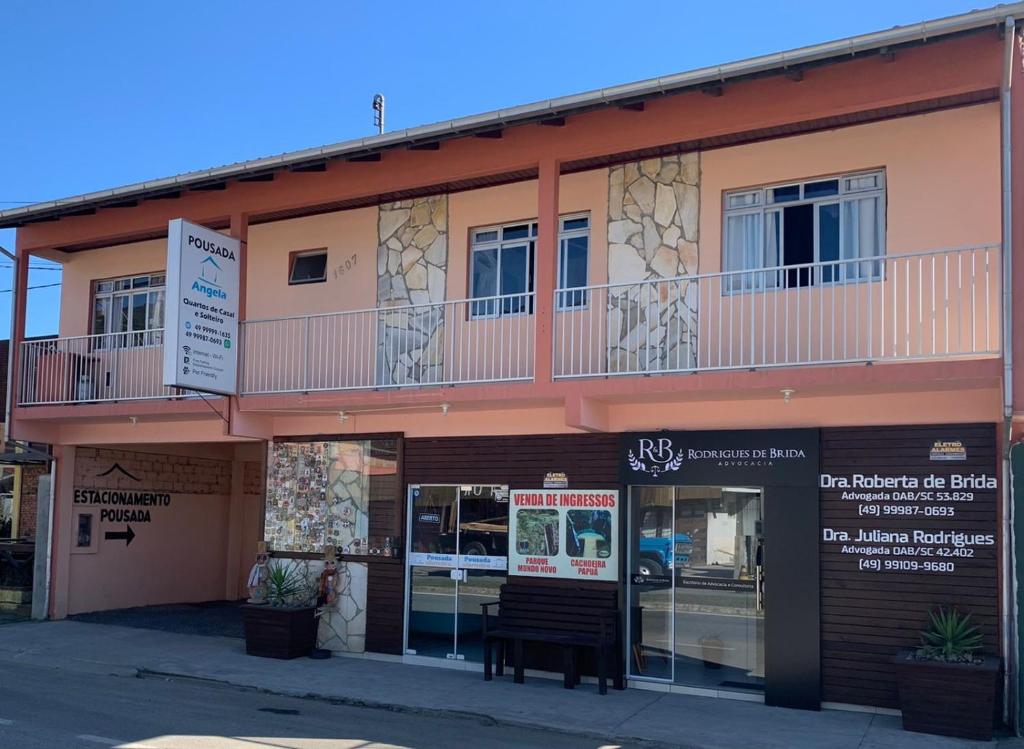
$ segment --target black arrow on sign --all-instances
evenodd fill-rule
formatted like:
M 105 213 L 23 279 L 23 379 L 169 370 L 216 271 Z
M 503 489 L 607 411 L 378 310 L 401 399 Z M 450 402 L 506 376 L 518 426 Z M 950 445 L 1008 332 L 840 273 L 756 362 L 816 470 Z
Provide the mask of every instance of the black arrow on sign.
M 126 531 L 106 531 L 103 537 L 107 540 L 126 540 L 126 547 L 131 544 L 136 535 L 131 528 L 130 525 L 126 525 Z

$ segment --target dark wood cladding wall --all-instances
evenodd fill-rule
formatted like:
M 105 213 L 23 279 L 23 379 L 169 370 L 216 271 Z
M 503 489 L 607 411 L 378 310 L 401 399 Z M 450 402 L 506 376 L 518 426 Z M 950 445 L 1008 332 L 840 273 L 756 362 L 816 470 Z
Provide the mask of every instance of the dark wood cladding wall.
M 494 437 L 455 437 L 410 439 L 405 442 L 405 479 L 407 484 L 506 484 L 512 489 L 541 488 L 547 472 L 565 472 L 571 489 L 606 489 L 619 487 L 619 434 L 556 434 Z M 552 584 L 568 587 L 615 587 L 616 583 L 557 580 Z
M 406 484 L 506 484 L 512 489 L 541 488 L 547 472 L 565 472 L 571 489 L 606 489 L 619 487 L 619 434 L 556 434 L 515 436 L 420 438 L 406 440 L 404 454 L 405 478 Z M 517 581 L 533 585 L 565 588 L 569 596 L 571 589 L 617 589 L 615 582 L 556 580 L 528 577 L 516 577 Z M 560 667 L 560 652 L 534 646 L 528 651 L 527 666 L 533 668 L 557 671 Z M 586 653 L 580 663 L 581 673 L 594 674 L 596 666 Z
M 860 570 L 857 555 L 839 553 L 842 545 L 824 542 L 821 535 L 821 638 L 823 700 L 894 708 L 898 707 L 896 685 L 890 659 L 899 649 L 916 646 L 931 609 L 939 605 L 954 605 L 972 614 L 974 621 L 982 627 L 987 652 L 998 653 L 998 616 L 999 610 L 998 545 L 976 549 L 974 559 L 953 558 L 953 573 L 872 571 Z M 924 476 L 957 473 L 999 475 L 995 425 L 989 424 L 918 426 L 822 429 L 821 435 L 821 473 L 836 476 L 862 474 Z M 863 517 L 858 510 L 859 502 L 842 499 L 843 489 L 821 490 L 821 527 L 847 531 L 853 539 L 861 527 L 896 531 L 945 530 L 998 535 L 998 489 L 974 490 L 974 502 L 906 502 L 910 505 L 953 505 L 957 513 L 953 519 L 915 516 Z M 929 451 L 936 440 L 961 440 L 967 449 L 966 461 L 930 461 Z
M 405 443 L 405 480 L 407 484 L 435 484 L 454 483 L 507 484 L 513 489 L 542 488 L 545 474 L 551 470 L 567 473 L 570 488 L 610 488 L 618 485 L 618 434 L 564 434 L 490 437 L 456 437 L 408 439 Z
M 366 651 L 400 655 L 402 651 L 404 616 L 404 564 L 402 560 L 385 561 L 379 560 L 368 565 L 366 629 Z

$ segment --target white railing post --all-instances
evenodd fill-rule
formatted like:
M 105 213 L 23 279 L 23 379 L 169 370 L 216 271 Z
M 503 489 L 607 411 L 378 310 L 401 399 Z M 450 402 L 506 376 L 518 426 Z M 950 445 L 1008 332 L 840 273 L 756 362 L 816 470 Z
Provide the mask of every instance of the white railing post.
M 997 356 L 1001 340 L 992 300 L 1002 287 L 998 248 L 985 246 L 685 276 L 554 290 L 550 340 L 537 340 L 536 292 L 250 321 L 241 324 L 238 349 L 240 389 L 244 394 L 300 392 L 520 381 L 535 379 L 537 352 L 549 345 L 554 379 L 864 362 Z M 22 341 L 16 396 L 20 406 L 177 397 L 162 386 L 162 361 L 155 348 L 162 345 L 163 329 Z
M 998 248 L 984 246 L 842 260 L 582 287 L 576 290 L 590 300 L 587 321 L 572 305 L 559 305 L 557 292 L 552 354 L 556 379 L 878 361 L 905 361 L 998 354 L 992 344 L 992 258 Z M 680 286 L 691 283 L 696 291 L 696 310 L 678 302 L 665 317 L 663 299 L 684 298 Z M 695 356 L 681 357 L 683 341 L 676 339 L 693 329 Z M 623 332 L 603 329 L 621 318 Z M 690 321 L 673 320 L 673 315 L 686 315 Z M 610 300 L 622 300 L 617 309 Z M 596 304 L 602 294 L 606 303 Z

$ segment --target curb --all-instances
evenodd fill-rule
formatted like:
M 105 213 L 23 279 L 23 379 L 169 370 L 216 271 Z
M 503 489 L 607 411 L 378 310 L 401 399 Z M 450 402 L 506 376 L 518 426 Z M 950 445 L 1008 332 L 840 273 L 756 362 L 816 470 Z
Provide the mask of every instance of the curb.
M 606 742 L 619 743 L 625 742 L 653 749 L 706 749 L 698 745 L 671 743 L 624 734 L 611 734 L 581 730 L 573 730 L 554 725 L 533 722 L 483 713 L 442 708 L 416 707 L 399 703 L 392 703 L 353 697 L 333 696 L 315 693 L 242 684 L 223 679 L 186 675 L 143 668 L 135 668 L 135 678 L 162 678 L 228 686 L 241 690 L 270 695 L 287 697 L 353 707 L 380 710 L 402 714 L 475 721 L 490 726 L 530 729 Z

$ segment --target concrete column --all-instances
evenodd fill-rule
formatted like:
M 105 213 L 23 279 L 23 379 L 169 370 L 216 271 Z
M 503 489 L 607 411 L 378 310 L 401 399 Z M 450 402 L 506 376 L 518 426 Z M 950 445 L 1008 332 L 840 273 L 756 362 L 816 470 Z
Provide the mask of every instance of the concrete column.
M 13 278 L 14 298 L 9 345 L 8 394 L 7 413 L 5 414 L 4 439 L 16 439 L 13 415 L 14 407 L 19 400 L 19 392 L 22 379 L 20 375 L 21 359 L 21 344 L 25 337 L 29 265 L 31 257 L 28 252 L 16 247 L 16 271 Z
M 51 539 L 50 530 L 51 526 L 53 490 L 52 472 L 39 478 L 37 490 L 35 553 L 33 569 L 32 618 L 40 621 L 47 618 L 49 598 L 49 566 L 48 562 Z
M 239 321 L 244 320 L 246 315 L 247 285 L 247 262 L 248 256 L 247 241 L 249 224 L 248 223 L 248 214 L 242 213 L 233 213 L 230 218 L 229 234 L 240 241 L 241 255 L 239 259 L 240 278 L 239 293 Z
M 535 345 L 535 381 L 540 382 L 551 381 L 553 372 L 552 344 L 554 309 L 554 294 L 557 282 L 559 199 L 559 180 L 560 164 L 555 157 L 546 157 L 539 162 L 538 185 L 538 236 L 536 250 L 534 278 L 536 338 Z
M 50 540 L 51 548 L 49 614 L 52 619 L 61 619 L 67 617 L 69 602 L 71 549 L 73 528 L 72 519 L 76 447 L 55 445 L 53 451 L 56 464 L 56 485 L 54 489 L 53 518 L 53 530 Z
M 243 542 L 243 534 L 245 522 L 245 499 L 243 495 L 243 486 L 244 462 L 236 457 L 232 462 L 231 491 L 229 502 L 228 527 L 228 536 L 226 540 L 226 553 L 225 600 L 237 600 L 240 596 L 239 588 L 240 570 Z

